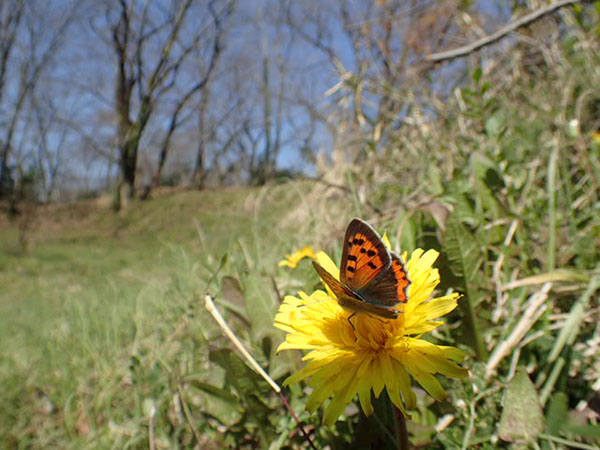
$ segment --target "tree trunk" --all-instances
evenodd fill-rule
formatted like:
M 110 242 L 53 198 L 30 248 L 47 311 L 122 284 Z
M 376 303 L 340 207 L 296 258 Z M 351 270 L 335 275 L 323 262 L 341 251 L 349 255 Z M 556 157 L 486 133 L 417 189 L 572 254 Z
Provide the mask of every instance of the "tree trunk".
M 0 199 L 4 198 L 9 197 L 12 190 L 12 180 L 11 175 L 9 171 L 8 164 L 8 150 L 3 149 L 2 153 L 0 156 Z
M 193 178 L 193 182 L 194 186 L 198 189 L 203 189 L 205 182 L 206 178 L 205 159 L 205 152 L 204 148 L 199 147 L 197 155 L 194 173 Z
M 271 178 L 272 152 L 272 144 L 271 140 L 272 126 L 272 112 L 270 78 L 269 72 L 270 68 L 269 59 L 266 57 L 263 58 L 263 86 L 264 108 L 263 112 L 265 140 L 264 149 L 264 158 L 260 167 L 259 168 L 258 180 L 258 184 L 262 184 Z
M 126 142 L 122 150 L 121 159 L 121 168 L 122 180 L 128 189 L 127 194 L 129 198 L 133 198 L 135 194 L 135 181 L 137 161 L 139 138 L 132 138 Z
M 199 110 L 199 127 L 200 133 L 196 161 L 193 176 L 193 185 L 198 189 L 203 189 L 206 181 L 207 172 L 206 169 L 206 157 L 207 145 L 210 140 L 208 134 L 210 132 L 208 125 L 208 106 L 210 102 L 210 98 L 211 90 L 209 85 L 207 85 L 203 94 Z
M 122 207 L 126 207 L 129 199 L 135 197 L 135 183 L 137 163 L 138 149 L 141 136 L 140 131 L 141 127 L 125 119 L 121 121 L 119 132 L 119 150 L 120 152 L 119 165 L 120 172 L 119 181 L 113 202 L 113 208 L 118 211 Z

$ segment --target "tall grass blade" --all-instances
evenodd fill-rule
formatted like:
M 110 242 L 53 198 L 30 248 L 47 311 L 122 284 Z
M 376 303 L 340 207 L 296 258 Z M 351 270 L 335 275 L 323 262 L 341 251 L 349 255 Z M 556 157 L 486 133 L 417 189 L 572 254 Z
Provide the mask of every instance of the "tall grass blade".
M 548 238 L 547 271 L 552 271 L 555 269 L 556 259 L 556 225 L 557 221 L 556 216 L 556 199 L 557 195 L 556 188 L 557 163 L 558 153 L 558 147 L 555 147 L 551 153 L 548 165 L 547 184 L 549 221 Z
M 587 288 L 571 309 L 568 317 L 557 338 L 553 347 L 548 356 L 547 362 L 551 362 L 555 361 L 566 345 L 572 345 L 578 335 L 581 324 L 583 321 L 592 295 L 600 286 L 600 277 L 594 277 L 589 283 Z

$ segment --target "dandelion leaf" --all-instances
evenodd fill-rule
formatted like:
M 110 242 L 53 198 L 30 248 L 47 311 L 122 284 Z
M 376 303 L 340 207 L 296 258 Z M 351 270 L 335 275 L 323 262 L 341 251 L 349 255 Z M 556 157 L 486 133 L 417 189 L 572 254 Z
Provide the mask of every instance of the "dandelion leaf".
M 266 336 L 273 337 L 277 335 L 276 331 L 272 325 L 272 320 L 277 309 L 277 305 L 270 282 L 254 274 L 250 274 L 245 277 L 242 282 L 245 299 L 245 305 L 248 317 L 252 327 L 252 335 L 257 340 L 261 340 Z
M 536 440 L 539 434 L 543 431 L 544 425 L 543 414 L 536 389 L 526 373 L 520 369 L 508 386 L 505 394 L 504 405 L 500 421 L 499 430 L 499 437 L 505 441 L 512 442 L 528 443 Z
M 475 234 L 471 233 L 458 218 L 451 216 L 444 237 L 444 250 L 450 262 L 450 270 L 458 277 L 462 278 L 464 289 L 465 299 L 460 301 L 459 305 L 463 314 L 465 322 L 465 337 L 467 341 L 475 350 L 479 359 L 484 359 L 486 351 L 481 339 L 476 318 L 474 312 L 481 300 L 481 295 L 477 287 L 478 271 L 484 259 Z
M 483 260 L 482 254 L 479 248 L 476 238 L 456 217 L 452 217 L 449 221 L 445 236 L 444 249 L 452 263 L 451 270 L 456 276 L 464 278 L 467 283 L 472 281 L 476 278 L 477 272 Z
M 240 406 L 238 398 L 229 391 L 197 379 L 187 379 L 188 387 L 187 389 L 193 398 L 195 407 L 211 415 L 227 426 L 232 426 L 240 421 L 243 414 L 243 408 Z

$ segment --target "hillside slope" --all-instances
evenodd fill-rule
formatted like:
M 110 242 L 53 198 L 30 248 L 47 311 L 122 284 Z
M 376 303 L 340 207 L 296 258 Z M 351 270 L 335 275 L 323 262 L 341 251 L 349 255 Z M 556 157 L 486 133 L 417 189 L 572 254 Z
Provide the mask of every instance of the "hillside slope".
M 277 300 L 267 275 L 277 270 L 276 262 L 294 247 L 320 240 L 310 232 L 316 220 L 306 208 L 315 186 L 301 181 L 261 188 L 235 188 L 205 191 L 168 191 L 155 194 L 153 200 L 133 203 L 125 212 L 115 215 L 101 201 L 41 207 L 14 221 L 3 220 L 0 230 L 0 338 L 3 344 L 0 366 L 0 435 L 3 441 L 43 447 L 79 448 L 84 443 L 106 446 L 109 442 L 119 447 L 138 435 L 137 428 L 144 426 L 144 415 L 140 408 L 146 397 L 169 403 L 172 392 L 169 388 L 169 365 L 206 353 L 196 347 L 213 332 L 218 334 L 196 299 L 206 289 L 216 293 L 221 275 L 234 275 L 257 296 L 268 300 L 269 315 L 260 318 L 265 327 L 271 323 Z M 23 220 L 28 219 L 23 250 L 19 237 Z M 208 285 L 212 275 L 220 270 L 219 275 Z

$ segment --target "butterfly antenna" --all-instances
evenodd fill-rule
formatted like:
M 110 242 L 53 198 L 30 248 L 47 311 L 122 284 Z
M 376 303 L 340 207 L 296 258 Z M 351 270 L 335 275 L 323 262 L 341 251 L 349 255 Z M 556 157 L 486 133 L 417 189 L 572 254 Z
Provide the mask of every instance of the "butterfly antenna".
M 338 301 L 332 298 L 327 298 L 329 299 L 324 299 L 315 301 L 313 302 L 300 305 L 297 306 L 298 308 L 308 306 L 319 304 L 332 301 Z

